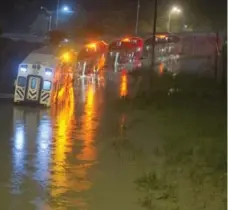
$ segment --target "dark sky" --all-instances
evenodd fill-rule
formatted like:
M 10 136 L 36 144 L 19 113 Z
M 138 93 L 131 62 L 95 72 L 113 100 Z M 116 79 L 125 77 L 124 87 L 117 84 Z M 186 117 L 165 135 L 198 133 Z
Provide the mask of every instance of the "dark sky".
M 130 7 L 136 4 L 137 0 L 60 0 L 60 1 L 62 5 L 67 4 L 73 4 L 78 3 L 84 6 L 86 9 L 91 10 L 101 10 L 109 8 L 128 7 Z M 5 13 L 6 14 L 10 12 L 13 13 L 14 6 L 18 4 L 19 6 L 20 4 L 25 6 L 34 2 L 37 2 L 53 9 L 55 8 L 57 1 L 58 0 L 8 0 L 3 2 L 5 3 L 1 5 L 0 9 L 1 13 Z M 226 5 L 226 0 L 210 0 L 212 1 L 206 0 L 179 0 L 180 4 L 185 3 L 192 3 L 196 2 L 196 4 L 200 5 L 200 8 L 203 4 L 205 8 L 212 11 L 217 10 L 224 10 L 227 8 Z M 158 0 L 159 4 L 161 2 L 176 2 L 173 0 Z M 142 4 L 147 1 L 153 1 L 151 0 L 141 0 Z
M 137 0 L 60 0 L 61 5 L 68 4 L 73 4 L 78 3 L 84 6 L 88 11 L 100 10 L 121 8 L 129 8 L 134 6 L 132 5 L 136 5 Z M 24 6 L 37 2 L 37 4 L 44 5 L 52 9 L 56 8 L 57 0 L 7 0 L 1 5 L 0 10 L 1 14 L 13 14 L 13 13 L 15 9 L 15 5 L 22 5 Z M 180 4 L 190 3 L 191 4 L 199 5 L 202 9 L 204 6 L 204 9 L 214 13 L 216 10 L 219 14 L 219 11 L 223 10 L 223 11 L 227 9 L 226 4 L 226 0 L 179 0 Z M 168 5 L 169 3 L 170 2 L 176 2 L 173 0 L 158 0 L 159 4 L 161 2 L 167 2 Z M 141 0 L 141 4 L 145 3 L 143 2 L 154 1 L 152 0 Z
M 0 8 L 0 26 L 3 25 L 2 27 L 8 31 L 13 29 L 18 30 L 18 28 L 22 28 L 25 25 L 30 23 L 28 22 L 35 18 L 40 11 L 40 6 L 44 6 L 51 10 L 56 10 L 57 0 L 7 0 L 4 4 L 4 8 L 2 5 Z M 124 9 L 125 10 L 131 10 L 135 8 L 137 0 L 60 0 L 60 5 L 69 5 L 73 7 L 77 4 L 82 5 L 89 14 L 94 12 L 98 13 L 103 11 L 112 10 Z
M 138 1 L 136 0 L 60 0 L 60 4 L 62 5 L 69 4 L 76 4 L 78 3 L 84 6 L 86 9 L 91 10 L 96 10 L 96 9 L 100 10 L 112 7 L 125 7 L 126 5 L 130 6 L 136 2 Z M 2 6 L 0 7 L 0 11 L 6 14 L 10 12 L 13 12 L 13 9 L 15 5 L 23 5 L 25 6 L 34 2 L 38 2 L 41 5 L 43 5 L 53 9 L 56 7 L 57 1 L 58 0 L 8 0 L 4 2 L 4 6 Z
M 57 0 L 7 0 L 0 6 L 0 25 L 8 26 L 7 28 L 19 26 L 21 22 L 25 24 L 32 20 L 40 11 L 40 7 L 41 5 L 45 6 L 51 10 L 55 10 L 56 8 Z M 158 4 L 163 4 L 171 5 L 178 1 L 180 3 L 175 3 L 181 5 L 192 12 L 192 13 L 196 12 L 201 13 L 208 16 L 213 19 L 223 16 L 224 19 L 226 16 L 227 4 L 226 0 L 175 0 L 158 0 Z M 136 9 L 137 0 L 60 0 L 60 5 L 64 5 L 67 4 L 72 6 L 78 4 L 82 5 L 89 14 L 94 12 L 98 13 L 104 11 L 123 10 L 127 12 L 132 12 L 133 15 Z M 153 0 L 140 0 L 142 7 Z M 153 9 L 151 5 L 151 14 Z

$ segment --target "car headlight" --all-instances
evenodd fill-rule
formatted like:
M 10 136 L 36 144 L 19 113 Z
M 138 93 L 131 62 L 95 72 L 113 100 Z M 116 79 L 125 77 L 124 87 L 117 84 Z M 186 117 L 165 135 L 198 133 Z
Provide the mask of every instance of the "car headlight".
M 45 68 L 45 73 L 47 76 L 51 76 L 52 74 L 52 69 L 50 68 Z
M 24 64 L 23 64 L 21 65 L 20 66 L 20 71 L 25 72 L 27 71 L 28 65 Z

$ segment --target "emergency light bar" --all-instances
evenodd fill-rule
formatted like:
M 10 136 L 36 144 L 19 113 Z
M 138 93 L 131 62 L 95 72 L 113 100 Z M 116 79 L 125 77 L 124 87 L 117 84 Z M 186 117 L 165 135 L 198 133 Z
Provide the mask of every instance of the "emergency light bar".
M 129 38 L 125 38 L 121 41 L 126 42 L 130 42 L 130 39 Z
M 87 48 L 96 50 L 97 46 L 96 43 L 90 43 L 86 45 Z

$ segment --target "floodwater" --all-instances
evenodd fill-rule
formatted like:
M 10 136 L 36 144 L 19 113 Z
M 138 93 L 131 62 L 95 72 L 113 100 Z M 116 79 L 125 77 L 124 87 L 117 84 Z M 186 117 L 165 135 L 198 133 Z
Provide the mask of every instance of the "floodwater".
M 124 74 L 108 73 L 109 82 L 105 89 L 112 90 L 107 94 L 102 84 L 96 85 L 92 82 L 88 84 L 83 82 L 75 88 L 70 87 L 67 95 L 61 103 L 53 105 L 49 110 L 37 107 L 15 106 L 10 102 L 0 102 L 0 195 L 1 199 L 0 210 L 135 210 L 152 209 L 141 205 L 144 200 L 141 193 L 137 190 L 135 181 L 147 173 L 156 169 L 164 177 L 155 188 L 158 194 L 152 194 L 150 190 L 153 186 L 145 187 L 148 192 L 144 197 L 149 200 L 151 195 L 156 196 L 155 202 L 160 202 L 158 206 L 169 206 L 159 209 L 177 209 L 178 204 L 181 209 L 189 210 L 196 209 L 224 209 L 223 195 L 224 191 L 213 184 L 222 182 L 225 187 L 220 175 L 218 179 L 213 177 L 210 170 L 208 177 L 204 176 L 206 181 L 202 184 L 201 179 L 194 185 L 187 174 L 200 174 L 202 168 L 200 164 L 201 158 L 195 157 L 195 165 L 185 168 L 174 163 L 174 168 L 164 163 L 166 159 L 171 160 L 168 164 L 176 157 L 178 164 L 181 156 L 185 160 L 184 151 L 189 154 L 188 148 L 199 144 L 199 134 L 205 134 L 202 143 L 202 148 L 206 148 L 204 144 L 204 139 L 208 140 L 207 132 L 214 129 L 215 125 L 208 128 L 206 122 L 215 122 L 219 124 L 213 115 L 204 112 L 203 117 L 195 119 L 191 116 L 192 110 L 188 108 L 190 115 L 185 115 L 176 111 L 172 122 L 181 121 L 165 131 L 164 139 L 171 134 L 171 143 L 167 147 L 167 157 L 161 157 L 165 156 L 162 150 L 156 150 L 161 143 L 158 123 L 164 123 L 165 115 L 170 113 L 169 109 L 164 113 L 155 114 L 150 119 L 147 112 L 135 112 L 136 120 L 123 111 L 115 110 L 115 101 L 111 100 L 120 97 L 134 95 L 133 85 L 137 86 L 132 79 Z M 159 190 L 164 189 L 175 184 L 177 179 L 178 185 L 176 187 L 177 197 L 182 202 L 177 203 L 171 196 L 171 200 L 161 197 Z M 173 72 L 181 65 L 174 59 L 159 66 L 158 70 L 162 74 L 164 69 Z M 188 132 L 189 138 L 178 132 L 183 131 L 189 126 L 192 132 Z M 172 141 L 183 136 L 190 145 L 185 146 L 185 141 Z M 134 121 L 138 129 L 134 129 L 133 123 L 129 125 L 127 121 Z M 212 135 L 212 142 L 216 142 L 216 149 L 219 141 Z M 210 118 L 201 123 L 196 123 L 206 116 Z M 209 150 L 206 154 L 212 158 L 213 151 Z M 169 128 L 171 123 L 166 124 L 162 128 Z M 129 132 L 125 131 L 126 125 L 131 128 Z M 142 117 L 145 122 L 138 126 Z M 169 205 L 175 203 L 175 208 Z M 171 132 L 173 127 L 176 132 Z M 137 120 L 137 114 L 141 116 Z M 144 77 L 143 83 L 147 81 Z M 178 119 L 183 115 L 182 120 Z M 188 119 L 185 125 L 184 120 Z
M 69 89 L 70 96 L 60 104 L 52 106 L 49 110 L 36 107 L 15 106 L 9 102 L 0 103 L 0 137 L 1 141 L 0 154 L 0 166 L 1 170 L 0 177 L 0 194 L 1 198 L 0 209 L 5 210 L 34 210 L 38 209 L 47 210 L 51 209 L 60 210 L 76 209 L 81 210 L 108 210 L 127 209 L 136 210 L 141 209 L 137 203 L 137 193 L 134 184 L 134 180 L 138 177 L 140 172 L 134 165 L 127 161 L 120 161 L 111 140 L 113 135 L 118 135 L 124 120 L 123 115 L 119 115 L 109 108 L 109 106 L 105 101 L 104 88 L 89 84 L 84 84 L 75 90 Z

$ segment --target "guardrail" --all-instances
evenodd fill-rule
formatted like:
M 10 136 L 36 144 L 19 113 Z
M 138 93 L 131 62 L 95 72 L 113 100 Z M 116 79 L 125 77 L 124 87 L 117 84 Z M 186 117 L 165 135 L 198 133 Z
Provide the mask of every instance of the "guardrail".
M 0 93 L 0 99 L 12 99 L 13 98 L 13 94 L 8 94 Z
M 35 35 L 27 34 L 19 34 L 7 33 L 3 33 L 1 36 L 1 37 L 10 39 L 16 41 L 24 41 L 31 42 L 42 43 L 46 41 L 47 39 L 47 37 L 40 37 Z

